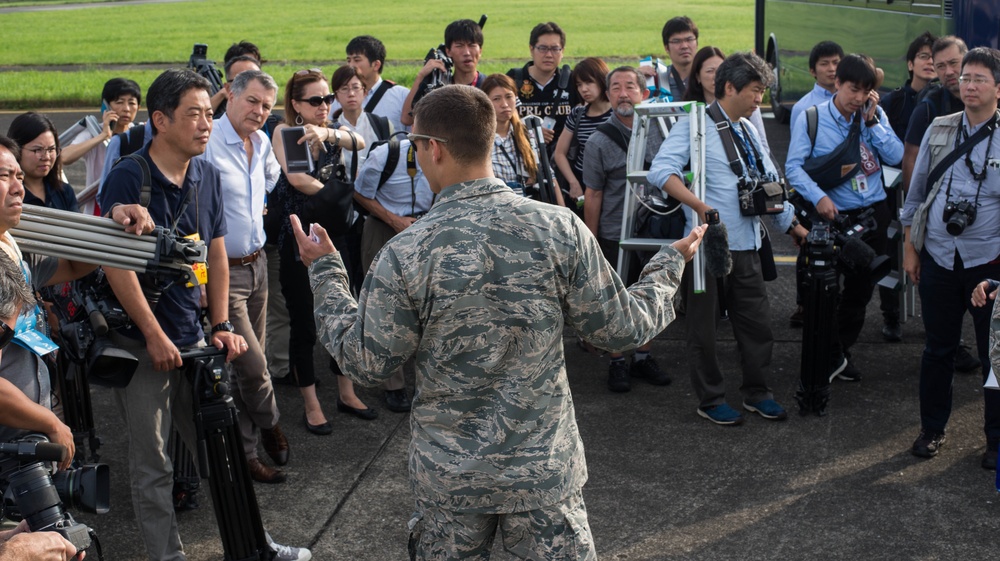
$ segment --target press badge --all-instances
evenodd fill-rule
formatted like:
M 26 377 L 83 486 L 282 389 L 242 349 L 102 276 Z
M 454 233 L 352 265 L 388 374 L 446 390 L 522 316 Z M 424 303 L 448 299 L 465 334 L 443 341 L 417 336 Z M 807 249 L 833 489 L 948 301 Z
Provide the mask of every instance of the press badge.
M 196 263 L 198 262 L 192 264 L 192 270 L 198 282 L 197 285 L 189 282 L 185 286 L 189 288 L 200 285 L 206 285 L 208 281 L 208 276 L 207 263 Z M 185 239 L 189 239 L 193 241 L 200 241 L 200 233 L 195 233 L 184 237 Z
M 851 180 L 852 190 L 859 193 L 866 193 L 868 190 L 868 185 L 867 178 L 864 173 L 860 173 Z
M 29 350 L 39 356 L 43 356 L 57 349 L 59 346 L 44 334 L 35 328 L 36 318 L 34 314 L 27 314 L 18 317 L 15 327 L 15 341 L 21 346 Z

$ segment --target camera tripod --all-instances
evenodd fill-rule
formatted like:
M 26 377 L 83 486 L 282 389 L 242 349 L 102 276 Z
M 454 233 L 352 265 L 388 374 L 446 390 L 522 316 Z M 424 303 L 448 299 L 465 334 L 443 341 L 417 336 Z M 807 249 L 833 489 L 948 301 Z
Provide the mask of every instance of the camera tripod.
M 229 368 L 225 361 L 226 351 L 210 347 L 182 352 L 185 372 L 192 384 L 198 445 L 199 469 L 203 477 L 208 479 L 226 561 L 271 561 L 275 555 L 268 542 L 263 526 L 256 497 L 242 445 L 237 420 L 237 410 L 229 393 L 230 385 Z
M 830 380 L 833 328 L 835 321 L 835 312 L 840 292 L 838 275 L 834 263 L 834 256 L 822 251 L 833 246 L 817 247 L 810 244 L 804 258 L 807 262 L 803 283 L 803 297 L 804 317 L 800 371 L 800 384 L 795 396 L 801 415 L 813 413 L 824 417 L 830 394 Z

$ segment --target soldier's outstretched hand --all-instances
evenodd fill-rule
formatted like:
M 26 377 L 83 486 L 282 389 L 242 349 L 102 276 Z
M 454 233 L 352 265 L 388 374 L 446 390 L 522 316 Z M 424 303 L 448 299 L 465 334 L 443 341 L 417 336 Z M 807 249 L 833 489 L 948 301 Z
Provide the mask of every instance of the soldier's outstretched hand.
M 683 254 L 686 261 L 690 261 L 696 252 L 703 238 L 705 232 L 707 228 L 707 224 L 703 224 L 692 229 L 691 233 L 686 237 L 676 241 L 671 245 Z

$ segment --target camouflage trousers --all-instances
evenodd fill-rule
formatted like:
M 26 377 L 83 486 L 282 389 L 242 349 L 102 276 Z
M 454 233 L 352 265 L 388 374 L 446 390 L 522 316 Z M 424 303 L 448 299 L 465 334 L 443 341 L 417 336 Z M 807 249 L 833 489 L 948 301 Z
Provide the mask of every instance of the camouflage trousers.
M 409 553 L 411 561 L 489 560 L 498 529 L 505 550 L 520 559 L 535 561 L 596 561 L 597 556 L 588 522 L 581 490 L 561 502 L 535 510 L 525 512 L 494 514 L 455 512 L 418 500 L 415 513 L 409 523 L 410 529 Z

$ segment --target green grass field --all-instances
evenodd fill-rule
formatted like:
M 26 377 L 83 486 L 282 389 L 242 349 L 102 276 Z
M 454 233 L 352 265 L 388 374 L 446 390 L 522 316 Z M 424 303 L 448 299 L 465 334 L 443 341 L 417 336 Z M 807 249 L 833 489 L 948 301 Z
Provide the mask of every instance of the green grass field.
M 221 59 L 228 45 L 243 38 L 256 42 L 270 63 L 266 67 L 282 84 L 290 71 L 316 63 L 332 70 L 344 56 L 344 45 L 353 36 L 367 33 L 379 37 L 387 46 L 389 61 L 384 76 L 409 86 L 428 48 L 441 42 L 445 25 L 458 18 L 477 19 L 484 10 L 487 14 L 482 70 L 502 71 L 527 58 L 529 30 L 540 21 L 557 21 L 568 35 L 565 59 L 569 63 L 589 55 L 619 60 L 633 60 L 640 55 L 664 55 L 660 33 L 665 20 L 684 13 L 699 23 L 702 45 L 715 44 L 727 52 L 753 48 L 753 0 L 681 1 L 655 6 L 647 1 L 596 2 L 589 0 L 510 1 L 488 5 L 464 0 L 383 1 L 367 2 L 285 0 L 279 3 L 250 0 L 215 0 L 121 6 L 110 4 L 67 11 L 4 13 L 4 38 L 0 50 L 5 72 L 0 73 L 0 107 L 11 108 L 97 105 L 100 88 L 109 77 L 124 75 L 137 80 L 144 89 L 158 70 L 102 69 L 107 65 L 151 64 L 184 65 L 195 41 L 209 44 L 209 58 Z

